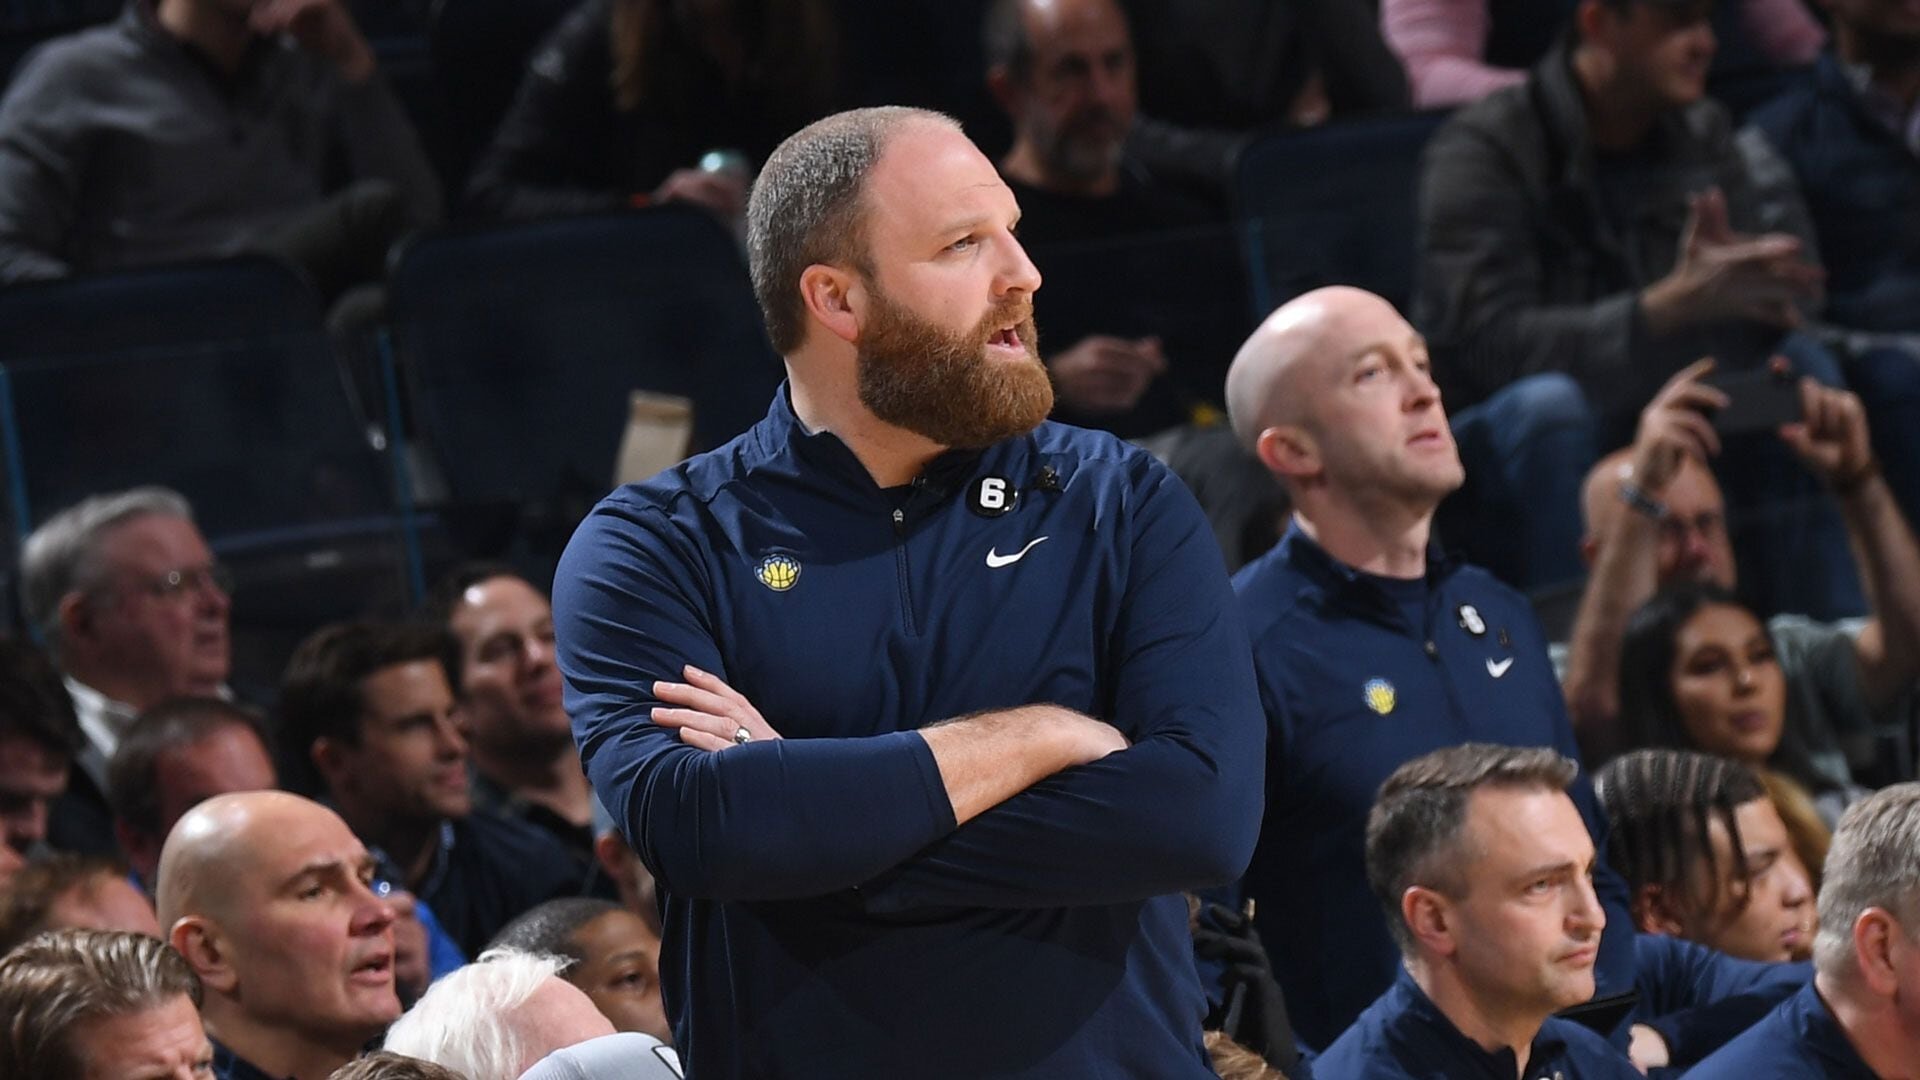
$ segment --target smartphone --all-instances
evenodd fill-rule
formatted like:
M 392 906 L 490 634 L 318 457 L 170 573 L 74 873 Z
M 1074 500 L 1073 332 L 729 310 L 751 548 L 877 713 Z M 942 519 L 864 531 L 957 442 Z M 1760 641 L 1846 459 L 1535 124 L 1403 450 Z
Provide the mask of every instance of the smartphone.
M 1704 384 L 1714 386 L 1728 396 L 1729 404 L 1710 415 L 1713 427 L 1721 436 L 1774 431 L 1784 424 L 1796 422 L 1803 418 L 1797 377 L 1791 372 L 1776 371 L 1769 368 L 1711 373 L 1701 380 Z

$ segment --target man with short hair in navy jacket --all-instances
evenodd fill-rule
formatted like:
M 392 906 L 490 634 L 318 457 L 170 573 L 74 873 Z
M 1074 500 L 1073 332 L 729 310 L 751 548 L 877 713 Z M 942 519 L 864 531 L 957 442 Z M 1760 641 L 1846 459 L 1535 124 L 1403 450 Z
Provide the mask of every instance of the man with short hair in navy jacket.
M 1841 819 L 1828 853 L 1818 902 L 1820 922 L 1815 941 L 1814 980 L 1686 1075 L 1701 1080 L 1874 1080 L 1920 1076 L 1920 825 L 1920 782 L 1887 787 L 1852 805 Z
M 1474 1077 L 1569 1080 L 1639 1077 L 1639 1071 L 1604 1038 L 1576 1022 L 1552 1017 L 1556 1011 L 1586 1002 L 1594 993 L 1594 967 L 1607 918 L 1593 887 L 1598 852 L 1566 790 L 1578 773 L 1576 762 L 1549 749 L 1470 743 L 1424 754 L 1391 773 L 1370 812 L 1364 835 L 1368 881 L 1405 960 L 1399 978 L 1315 1063 L 1316 1074 L 1329 1077 Z
M 1397 766 L 1431 750 L 1468 741 L 1551 747 L 1577 760 L 1577 750 L 1541 632 L 1525 600 L 1482 570 L 1445 558 L 1430 541 L 1432 516 L 1440 500 L 1462 484 L 1463 472 L 1421 338 L 1386 300 L 1357 289 L 1338 287 L 1313 291 L 1275 310 L 1243 347 L 1230 369 L 1225 395 L 1237 435 L 1287 487 L 1295 506 L 1293 525 L 1277 547 L 1234 576 L 1269 726 L 1267 807 L 1260 845 L 1245 880 L 1296 1029 L 1305 1045 L 1324 1047 L 1393 981 L 1400 959 L 1366 884 L 1363 826 L 1380 785 Z M 1634 949 L 1624 883 L 1601 862 L 1597 888 L 1610 918 L 1595 971 L 1601 998 L 1634 989 Z M 1606 826 L 1584 777 L 1571 792 L 1602 852 Z
M 1012 234 L 1019 208 L 991 165 L 949 119 L 911 109 L 839 113 L 800 131 L 770 157 L 749 202 L 749 253 L 755 288 L 790 377 L 764 420 L 735 441 L 602 501 L 569 545 L 553 590 L 560 659 L 581 756 L 597 792 L 658 882 L 665 909 L 661 969 L 667 1008 L 689 1075 L 702 1077 L 1208 1077 L 1199 1024 L 1206 1009 L 1179 891 L 1232 880 L 1250 857 L 1259 820 L 1261 723 L 1246 642 L 1206 520 L 1175 478 L 1146 455 L 1108 436 L 1042 423 L 1052 401 L 1029 313 L 1038 276 Z

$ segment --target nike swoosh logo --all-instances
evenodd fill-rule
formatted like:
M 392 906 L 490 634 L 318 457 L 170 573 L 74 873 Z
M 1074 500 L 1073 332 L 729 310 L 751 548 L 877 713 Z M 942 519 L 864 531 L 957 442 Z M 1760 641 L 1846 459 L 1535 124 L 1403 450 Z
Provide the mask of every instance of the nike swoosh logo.
M 1515 659 L 1510 657 L 1497 662 L 1490 658 L 1485 661 L 1488 672 L 1495 679 L 1501 678 L 1509 670 Z
M 995 548 L 991 548 L 986 556 L 986 565 L 990 568 L 1000 568 L 1018 562 L 1035 546 L 1047 540 L 1049 536 L 1042 536 L 1031 541 L 1016 553 L 1000 556 Z

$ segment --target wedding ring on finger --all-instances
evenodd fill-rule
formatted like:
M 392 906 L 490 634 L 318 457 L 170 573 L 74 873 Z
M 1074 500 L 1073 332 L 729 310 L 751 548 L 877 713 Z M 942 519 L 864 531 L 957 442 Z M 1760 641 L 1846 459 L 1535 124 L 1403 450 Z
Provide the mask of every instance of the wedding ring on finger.
M 753 735 L 744 725 L 737 728 L 732 737 L 733 741 L 736 745 L 743 745 L 753 740 Z

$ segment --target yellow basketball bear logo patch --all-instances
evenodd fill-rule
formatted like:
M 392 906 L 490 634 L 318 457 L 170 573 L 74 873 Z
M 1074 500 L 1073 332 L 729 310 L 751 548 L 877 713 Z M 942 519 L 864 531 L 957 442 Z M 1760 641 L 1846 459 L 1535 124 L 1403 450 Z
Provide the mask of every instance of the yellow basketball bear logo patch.
M 755 577 L 764 585 L 775 592 L 783 592 L 792 588 L 800 575 L 802 567 L 796 559 L 786 555 L 771 555 L 764 558 L 755 569 Z
M 1370 709 L 1380 715 L 1386 715 L 1392 712 L 1396 704 L 1396 690 L 1387 679 L 1376 678 L 1368 681 L 1364 687 L 1365 700 Z

